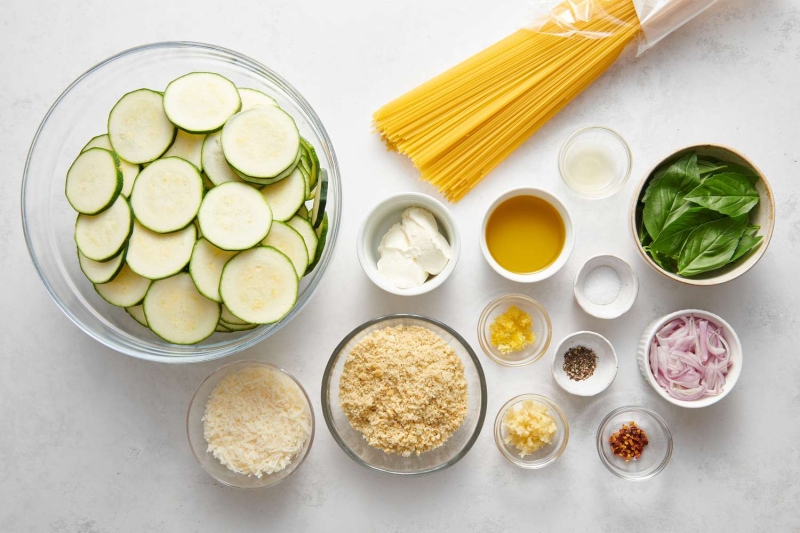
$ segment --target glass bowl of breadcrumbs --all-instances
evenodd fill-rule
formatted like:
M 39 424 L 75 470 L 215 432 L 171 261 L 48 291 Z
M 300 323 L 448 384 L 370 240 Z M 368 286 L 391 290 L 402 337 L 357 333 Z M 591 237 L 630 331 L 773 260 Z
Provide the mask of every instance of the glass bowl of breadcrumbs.
M 480 363 L 475 353 L 462 336 L 445 324 L 423 316 L 399 314 L 374 319 L 362 324 L 346 336 L 333 352 L 324 373 L 321 392 L 322 408 L 325 421 L 335 441 L 352 460 L 369 469 L 400 476 L 417 476 L 441 471 L 455 464 L 467 454 L 477 440 L 485 419 L 487 406 L 486 380 Z

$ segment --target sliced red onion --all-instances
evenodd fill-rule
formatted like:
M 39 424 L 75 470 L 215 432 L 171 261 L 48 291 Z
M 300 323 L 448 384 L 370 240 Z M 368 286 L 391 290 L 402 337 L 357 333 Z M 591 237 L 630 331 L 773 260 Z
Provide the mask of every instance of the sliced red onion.
M 723 328 L 706 319 L 689 315 L 685 315 L 672 320 L 660 328 L 656 333 L 650 346 L 649 359 L 652 373 L 657 383 L 671 396 L 679 400 L 690 401 L 706 396 L 719 395 L 723 390 L 731 364 L 729 347 L 723 336 Z

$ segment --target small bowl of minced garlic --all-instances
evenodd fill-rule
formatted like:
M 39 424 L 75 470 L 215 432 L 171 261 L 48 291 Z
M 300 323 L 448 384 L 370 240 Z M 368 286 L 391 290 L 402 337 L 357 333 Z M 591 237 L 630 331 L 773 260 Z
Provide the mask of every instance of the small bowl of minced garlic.
M 569 438 L 569 427 L 565 414 L 550 398 L 536 394 L 523 394 L 508 401 L 499 411 L 494 424 L 494 434 L 496 445 L 503 456 L 514 465 L 526 469 L 538 469 L 546 467 L 558 459 L 566 449 Z
M 400 193 L 384 199 L 368 213 L 361 225 L 357 239 L 358 258 L 362 268 L 373 283 L 389 293 L 405 296 L 413 296 L 426 293 L 441 285 L 454 270 L 460 254 L 461 242 L 459 231 L 454 218 L 448 209 L 438 200 L 420 193 Z
M 496 298 L 487 305 L 479 318 L 477 335 L 481 346 L 486 355 L 499 364 L 512 367 L 528 365 L 542 358 L 549 348 L 552 334 L 552 326 L 548 313 L 542 305 L 532 298 L 523 294 L 508 294 Z

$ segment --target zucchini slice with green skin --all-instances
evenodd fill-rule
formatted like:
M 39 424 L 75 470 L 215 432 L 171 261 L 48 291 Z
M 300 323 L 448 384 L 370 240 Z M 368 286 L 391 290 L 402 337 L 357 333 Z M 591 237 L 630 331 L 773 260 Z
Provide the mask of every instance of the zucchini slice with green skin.
M 306 205 L 304 203 L 298 210 L 295 214 L 301 218 L 310 219 L 310 213 Z
M 291 260 L 285 255 L 272 247 L 260 246 L 239 253 L 227 262 L 223 270 L 220 285 L 220 294 L 230 312 L 241 320 L 253 324 L 269 324 L 277 322 L 286 316 L 294 306 L 298 297 L 299 279 Z
M 232 330 L 228 328 L 221 323 L 219 323 L 215 329 L 215 332 L 227 333 L 231 333 L 233 331 Z
M 131 163 L 119 157 L 119 165 L 123 178 L 123 184 L 121 194 L 129 197 L 133 187 L 134 182 L 141 169 L 140 165 Z M 83 153 L 91 148 L 101 148 L 114 152 L 107 134 L 103 134 L 92 138 L 81 150 Z
M 124 264 L 120 272 L 112 281 L 102 284 L 94 284 L 95 289 L 102 298 L 112 305 L 119 307 L 127 308 L 137 305 L 142 302 L 151 284 L 151 280 L 140 276 L 131 270 L 127 264 Z
M 326 170 L 322 169 L 320 173 L 320 178 L 316 188 L 313 207 L 311 211 L 311 215 L 310 220 L 314 228 L 318 228 L 322 222 L 324 215 L 327 201 L 328 179 Z
M 194 72 L 182 76 L 169 83 L 165 89 L 163 103 L 165 112 L 170 121 L 183 130 L 190 133 L 207 133 L 215 131 L 221 128 L 229 118 L 239 111 L 241 107 L 241 100 L 236 86 L 228 79 L 218 74 L 207 72 Z
M 318 243 L 316 249 L 315 256 L 308 268 L 307 272 L 312 272 L 320 260 L 326 244 L 329 225 L 327 213 L 323 216 L 323 221 L 319 228 L 317 228 L 316 232 L 318 236 Z
M 268 235 L 261 243 L 265 246 L 270 246 L 281 252 L 289 258 L 295 268 L 298 278 L 303 276 L 309 263 L 309 258 L 303 237 L 292 227 L 282 222 L 275 221 L 272 226 Z
M 114 152 L 121 158 L 133 164 L 141 164 L 153 161 L 162 156 L 173 143 L 177 130 L 165 113 L 162 93 L 146 89 L 139 89 L 126 94 L 113 106 L 108 119 L 108 136 Z
M 138 176 L 130 198 L 130 203 L 137 221 L 150 230 L 160 233 L 170 233 L 190 225 L 197 215 L 204 195 L 204 188 L 201 175 L 197 168 L 186 160 L 176 157 L 168 157 L 159 160 L 146 167 Z
M 309 185 L 312 190 L 317 183 L 319 175 L 320 167 L 319 159 L 313 146 L 306 139 L 301 137 L 300 141 L 303 153 L 301 153 L 300 162 L 309 173 Z
M 78 156 L 67 172 L 65 191 L 66 198 L 75 211 L 88 215 L 95 215 L 111 207 L 121 192 L 123 185 L 123 177 L 120 167 L 120 162 L 115 153 L 101 148 L 90 148 Z
M 305 243 L 308 255 L 309 258 L 313 258 L 315 255 L 318 242 L 318 238 L 310 222 L 296 215 L 286 223 L 298 232 L 302 236 Z
M 144 312 L 142 304 L 126 308 L 125 309 L 128 314 L 142 326 L 148 327 L 147 321 Z
M 222 305 L 220 321 L 226 325 L 226 327 L 230 325 L 247 325 L 248 323 L 240 319 L 232 314 L 224 304 Z
M 125 245 L 131 235 L 133 224 L 133 218 L 132 211 L 126 198 L 122 195 L 119 195 L 111 207 L 97 215 L 89 215 L 79 214 L 76 221 L 74 238 L 79 251 L 89 259 L 100 262 L 104 262 L 117 256 Z
M 214 333 L 220 319 L 220 305 L 202 295 L 195 286 L 189 274 L 181 273 L 168 278 L 154 281 L 147 292 L 142 306 L 149 328 L 157 335 L 168 342 L 185 345 L 197 344 Z
M 178 273 L 189 263 L 196 238 L 195 226 L 191 224 L 181 230 L 171 233 L 157 233 L 150 230 L 136 221 L 128 246 L 126 262 L 134 272 L 142 276 L 153 280 L 166 278 Z
M 241 174 L 254 178 L 273 178 L 281 175 L 294 166 L 299 158 L 300 138 L 294 119 L 278 107 L 258 107 L 235 115 L 226 122 L 222 132 L 222 146 L 225 157 L 230 165 Z
M 245 325 L 237 324 L 228 324 L 222 321 L 221 320 L 220 324 L 227 329 L 232 332 L 236 332 L 250 330 L 255 328 L 259 326 L 259 324 L 243 324 Z
M 288 177 L 275 184 L 265 186 L 261 192 L 272 210 L 273 220 L 280 221 L 285 221 L 291 218 L 299 209 L 303 204 L 305 200 L 305 193 L 306 181 L 301 172 L 296 168 Z
M 104 262 L 98 262 L 88 258 L 78 251 L 79 265 L 82 271 L 89 281 L 95 284 L 102 284 L 113 280 L 120 272 L 125 262 L 126 253 L 126 249 L 124 248 L 116 257 Z
M 244 183 L 228 182 L 215 187 L 205 195 L 198 213 L 198 219 L 204 238 L 219 248 L 226 250 L 244 250 L 259 244 L 268 234 L 272 221 L 272 213 L 268 203 L 258 190 Z
M 234 171 L 230 166 L 227 161 L 222 150 L 221 139 L 221 132 L 215 132 L 206 136 L 203 143 L 201 159 L 203 168 L 208 178 L 215 186 L 227 182 L 241 182 L 243 181 Z
M 269 106 L 279 107 L 277 101 L 261 91 L 250 88 L 240 88 L 238 89 L 242 104 L 241 111 L 245 111 L 253 108 Z
M 189 265 L 189 272 L 199 292 L 209 299 L 221 303 L 221 298 L 219 292 L 219 284 L 223 268 L 227 261 L 237 253 L 220 249 L 212 244 L 206 239 L 200 238 L 195 243 Z
M 182 130 L 178 130 L 175 140 L 168 150 L 164 154 L 161 158 L 174 157 L 178 157 L 187 161 L 196 167 L 199 171 L 203 171 L 202 158 L 202 149 L 206 135 L 204 134 L 196 134 L 188 133 Z

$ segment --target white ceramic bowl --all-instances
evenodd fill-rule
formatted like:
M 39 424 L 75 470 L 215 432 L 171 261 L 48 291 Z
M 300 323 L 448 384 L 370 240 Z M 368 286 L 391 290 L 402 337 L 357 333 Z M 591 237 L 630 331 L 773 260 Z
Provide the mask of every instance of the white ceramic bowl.
M 639 287 L 638 277 L 630 265 L 619 257 L 612 255 L 599 255 L 588 260 L 583 266 L 576 276 L 574 284 L 574 295 L 577 302 L 588 314 L 601 319 L 613 319 L 619 317 L 630 309 L 637 298 Z M 608 266 L 612 268 L 618 273 L 620 280 L 620 290 L 615 300 L 607 305 L 596 304 L 587 298 L 585 291 L 585 282 L 589 273 L 600 266 Z
M 700 408 L 709 406 L 723 399 L 734 387 L 740 376 L 742 368 L 742 347 L 738 337 L 730 325 L 719 316 L 706 311 L 694 309 L 688 309 L 674 312 L 656 320 L 646 327 L 641 337 L 637 352 L 638 366 L 644 378 L 659 395 L 668 402 L 681 407 L 692 408 Z M 715 396 L 705 396 L 696 400 L 689 401 L 676 399 L 669 395 L 656 381 L 652 373 L 649 360 L 649 352 L 648 348 L 655 334 L 662 326 L 675 318 L 688 314 L 692 314 L 698 317 L 707 319 L 715 324 L 724 328 L 724 338 L 729 346 L 732 364 L 726 377 L 726 382 L 722 392 Z
M 460 254 L 461 242 L 457 225 L 450 211 L 439 201 L 429 196 L 419 193 L 410 192 L 393 195 L 382 201 L 371 210 L 362 222 L 357 238 L 357 248 L 358 258 L 362 268 L 371 281 L 384 290 L 395 295 L 410 296 L 424 294 L 438 287 L 448 278 L 455 268 Z M 442 272 L 437 275 L 429 277 L 425 283 L 418 287 L 407 289 L 400 289 L 395 286 L 378 271 L 377 266 L 379 258 L 378 248 L 383 237 L 392 225 L 401 221 L 401 215 L 408 207 L 420 207 L 430 212 L 436 219 L 440 232 L 450 244 L 452 253 L 450 261 Z
M 555 381 L 568 393 L 580 396 L 593 396 L 607 389 L 615 379 L 618 367 L 618 361 L 616 353 L 610 342 L 600 334 L 588 331 L 581 331 L 572 334 L 563 339 L 554 353 L 551 370 Z M 565 354 L 569 349 L 580 345 L 589 348 L 595 352 L 598 358 L 597 366 L 593 375 L 585 380 L 579 381 L 571 380 L 563 369 Z
M 567 262 L 573 250 L 575 238 L 574 230 L 570 214 L 562 200 L 555 195 L 542 189 L 536 188 L 524 187 L 509 190 L 497 198 L 489 207 L 484 217 L 480 237 L 481 249 L 486 260 L 497 273 L 510 280 L 525 283 L 529 283 L 541 281 L 550 277 L 560 270 Z M 488 221 L 495 209 L 506 200 L 517 196 L 533 196 L 543 199 L 551 204 L 558 212 L 562 219 L 565 226 L 565 241 L 563 249 L 555 262 L 548 267 L 537 272 L 526 274 L 515 273 L 505 269 L 496 262 L 489 250 L 486 241 L 486 229 Z

